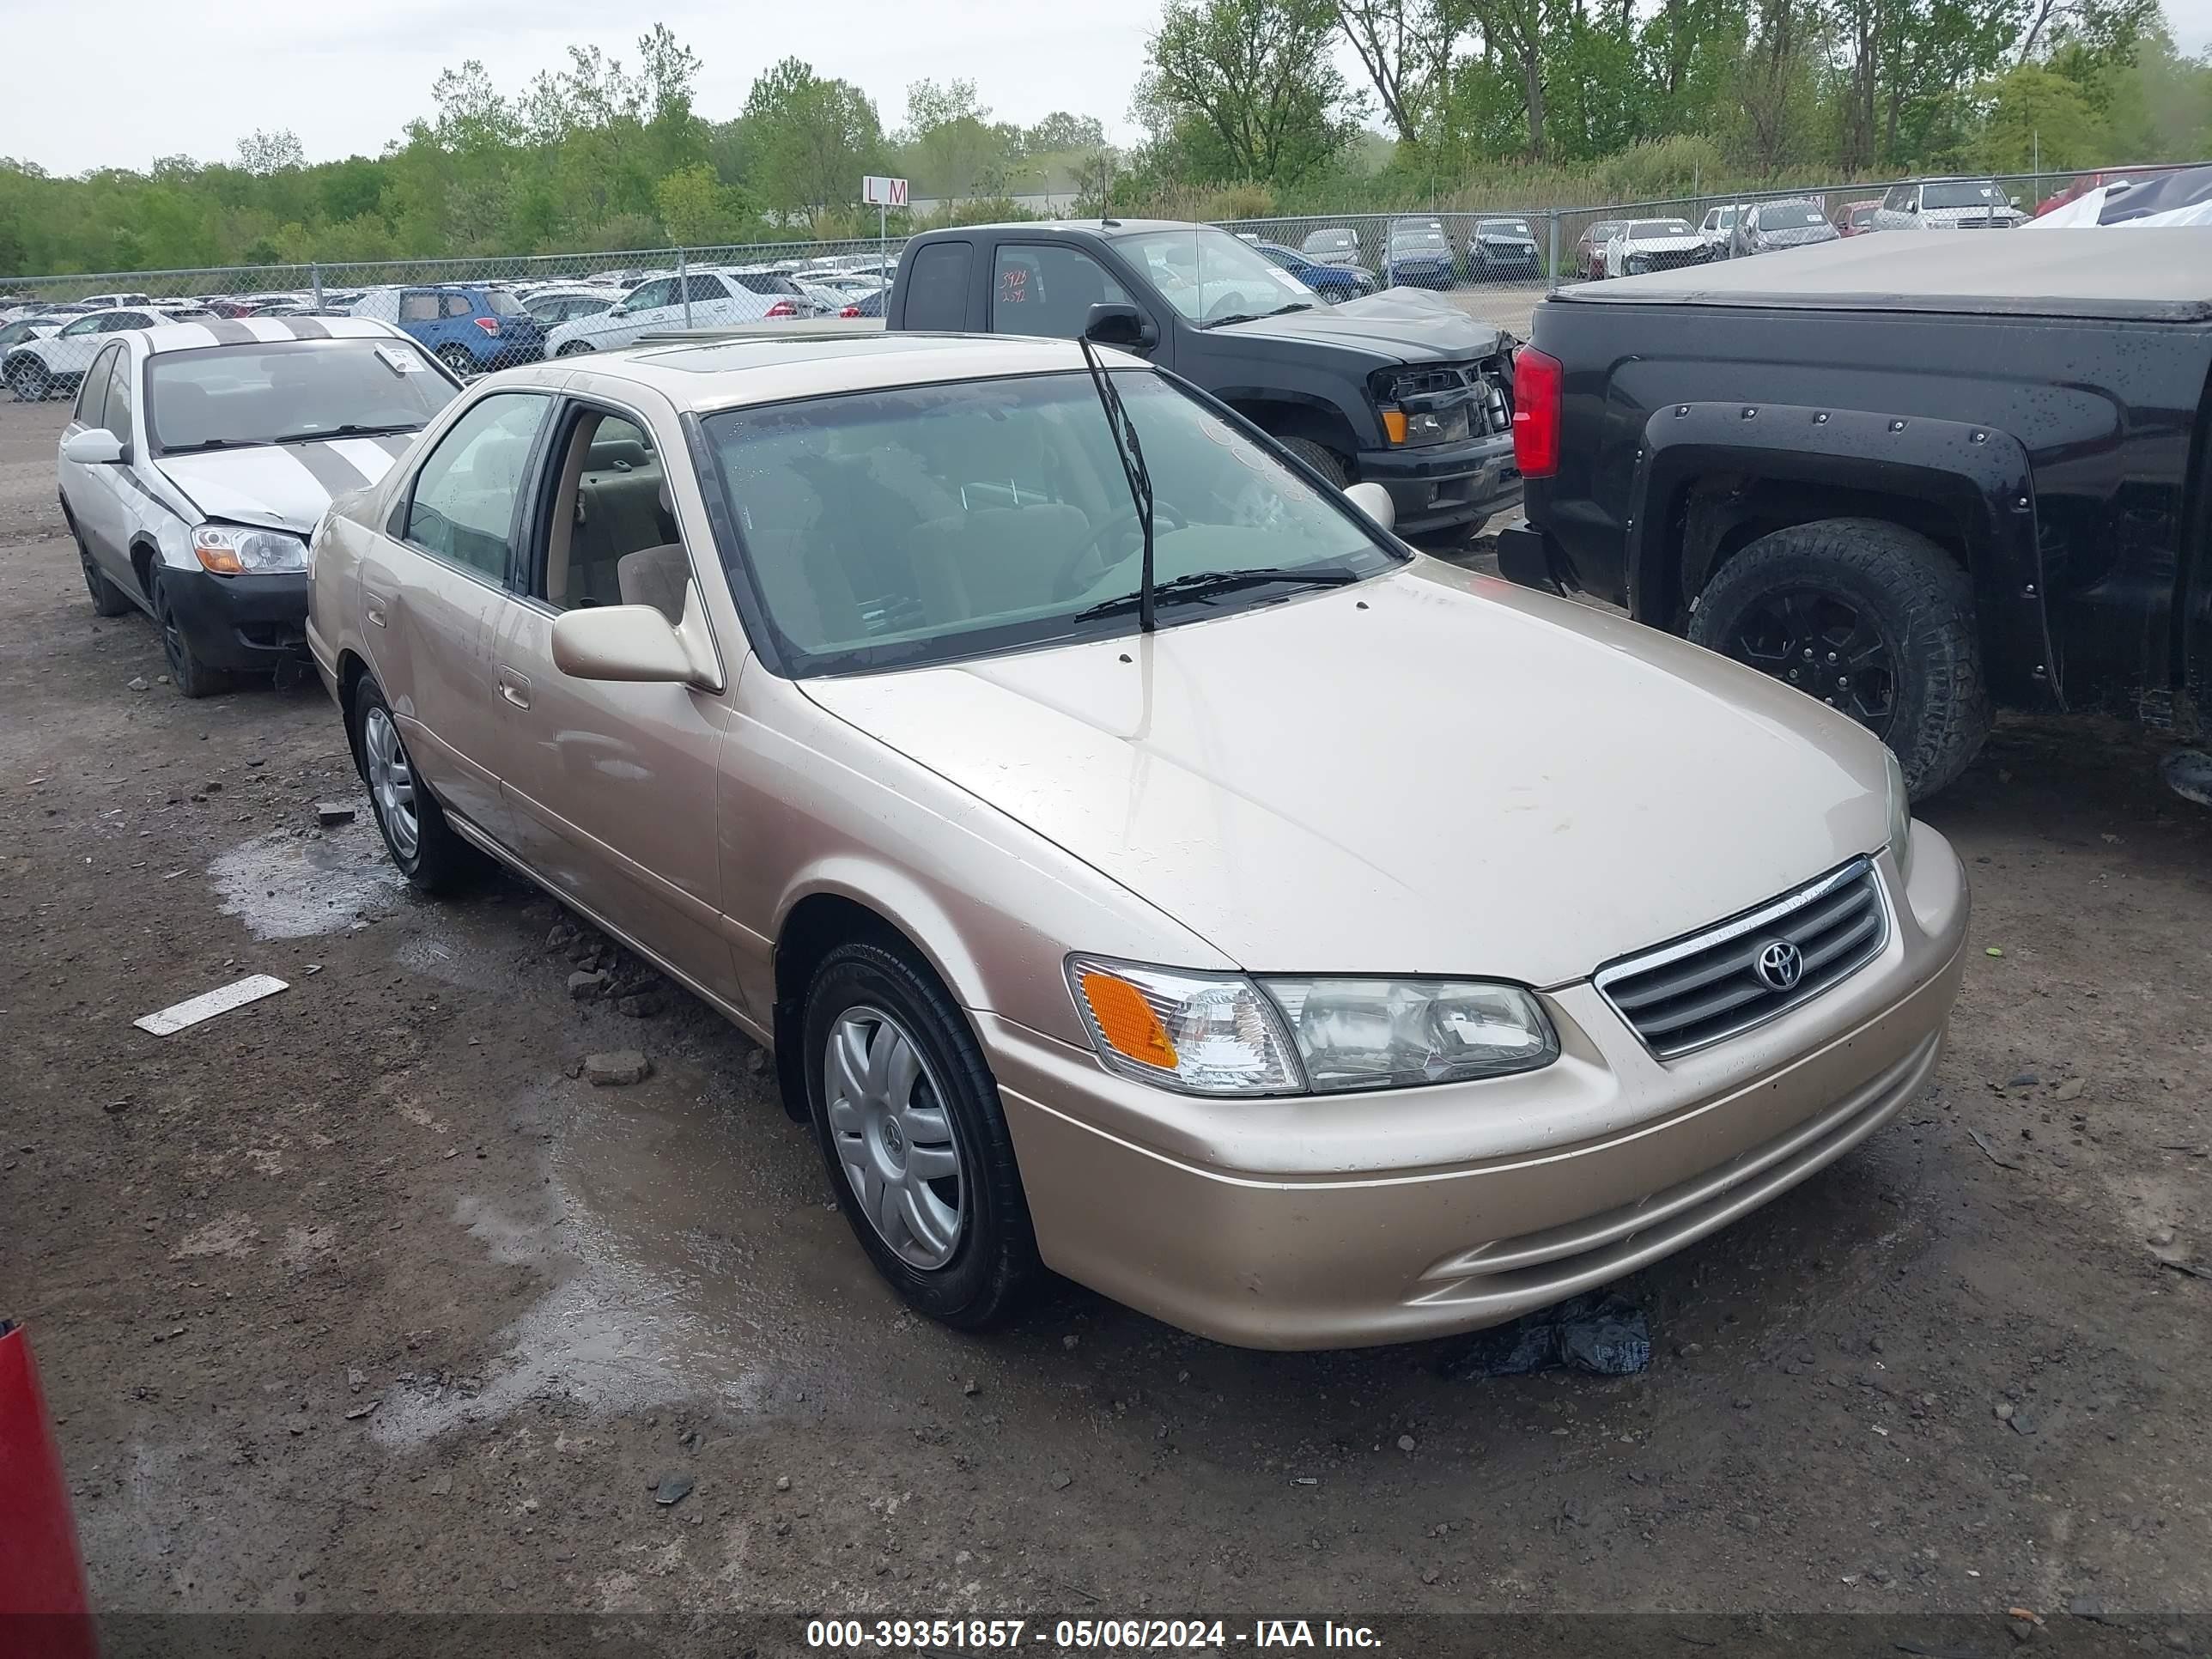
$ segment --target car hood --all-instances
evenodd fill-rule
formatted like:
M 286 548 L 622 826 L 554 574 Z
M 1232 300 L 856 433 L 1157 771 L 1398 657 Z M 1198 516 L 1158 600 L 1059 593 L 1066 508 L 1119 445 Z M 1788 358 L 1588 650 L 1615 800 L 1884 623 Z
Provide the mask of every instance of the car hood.
M 1782 684 L 1653 629 L 1425 559 L 1390 576 L 1158 632 L 883 675 L 807 680 L 804 690 L 820 705 L 1079 858 L 1255 971 L 1481 974 L 1546 987 L 1584 978 L 1607 960 L 1733 915 L 1885 842 L 1887 822 L 1883 750 L 1862 730 Z
M 1703 235 L 1694 231 L 1678 234 L 1626 239 L 1628 251 L 1649 252 L 1687 251 L 1701 247 L 1705 240 Z
M 1807 246 L 1838 239 L 1842 234 L 1831 223 L 1820 226 L 1802 226 L 1757 233 L 1762 246 L 1782 247 Z
M 1335 346 L 1390 362 L 1417 362 L 1487 356 L 1501 349 L 1505 338 L 1498 329 L 1475 319 L 1449 301 L 1425 290 L 1396 288 L 1334 306 L 1229 325 L 1209 333 L 1209 337 Z
M 414 434 L 397 434 L 370 437 L 346 438 L 167 456 L 153 465 L 207 517 L 309 534 L 336 496 L 375 484 L 414 441 Z

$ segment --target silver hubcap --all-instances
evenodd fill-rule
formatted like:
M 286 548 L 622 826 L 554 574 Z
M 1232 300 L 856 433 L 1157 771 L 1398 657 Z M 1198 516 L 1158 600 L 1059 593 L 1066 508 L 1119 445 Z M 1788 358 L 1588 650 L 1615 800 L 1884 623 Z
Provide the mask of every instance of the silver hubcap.
M 910 1036 L 888 1013 L 864 1005 L 848 1009 L 836 1021 L 825 1047 L 823 1078 L 828 1116 L 837 1160 L 861 1208 L 886 1246 L 911 1266 L 926 1270 L 945 1267 L 957 1250 L 965 1223 L 964 1182 L 952 1122 L 928 1064 Z
M 380 707 L 368 713 L 364 734 L 370 787 L 380 819 L 403 860 L 414 857 L 419 844 L 419 828 L 416 813 L 416 781 L 396 727 L 386 711 Z

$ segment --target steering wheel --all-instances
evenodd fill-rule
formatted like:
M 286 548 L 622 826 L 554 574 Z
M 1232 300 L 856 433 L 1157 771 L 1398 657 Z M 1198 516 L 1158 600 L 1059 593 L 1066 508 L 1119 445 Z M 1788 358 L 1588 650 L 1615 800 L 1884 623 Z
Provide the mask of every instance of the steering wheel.
M 1070 553 L 1054 586 L 1055 599 L 1071 599 L 1084 585 L 1076 578 L 1079 568 L 1110 534 L 1124 530 L 1141 535 L 1141 518 L 1133 504 L 1110 515 Z M 1155 527 L 1178 531 L 1189 522 L 1173 504 L 1154 500 Z M 1099 568 L 1101 574 L 1109 566 L 1102 561 Z

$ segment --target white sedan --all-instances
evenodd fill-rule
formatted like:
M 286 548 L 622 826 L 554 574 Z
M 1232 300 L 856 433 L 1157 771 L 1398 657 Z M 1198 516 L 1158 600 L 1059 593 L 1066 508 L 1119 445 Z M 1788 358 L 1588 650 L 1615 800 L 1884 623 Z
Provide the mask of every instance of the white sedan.
M 87 369 L 59 447 L 58 487 L 95 613 L 110 617 L 137 606 L 159 623 L 172 683 L 187 698 L 226 689 L 237 672 L 269 672 L 303 656 L 307 598 L 307 540 L 335 498 L 376 483 L 459 388 L 450 373 L 400 331 L 369 319 L 301 316 L 179 323 L 126 331 L 102 342 Z
M 716 328 L 781 316 L 799 316 L 799 304 L 789 298 L 757 294 L 734 276 L 710 269 L 647 279 L 611 309 L 568 320 L 547 331 L 546 356 L 556 356 L 619 349 L 652 333 L 692 328 Z

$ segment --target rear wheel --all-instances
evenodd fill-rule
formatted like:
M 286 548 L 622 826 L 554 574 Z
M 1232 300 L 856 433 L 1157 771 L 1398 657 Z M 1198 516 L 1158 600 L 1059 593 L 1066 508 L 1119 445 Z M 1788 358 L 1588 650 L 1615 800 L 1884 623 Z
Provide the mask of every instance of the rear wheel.
M 1318 471 L 1334 486 L 1341 489 L 1348 481 L 1348 469 L 1342 458 L 1315 441 L 1299 437 L 1279 437 L 1279 442 Z
M 439 803 L 418 778 L 385 696 L 373 680 L 363 678 L 355 691 L 351 710 L 356 749 L 371 798 L 372 811 L 393 863 L 411 884 L 425 893 L 446 893 L 465 884 L 483 869 L 483 857 L 453 830 Z
M 64 516 L 78 552 L 87 587 L 96 616 L 112 617 L 122 615 L 131 608 L 130 599 L 100 571 L 86 543 L 82 532 L 64 502 Z
M 231 690 L 234 678 L 229 672 L 208 667 L 201 659 L 173 607 L 167 578 L 157 570 L 155 575 L 153 595 L 156 621 L 161 631 L 163 650 L 173 684 L 179 694 L 189 699 L 199 699 Z
M 447 344 L 438 349 L 435 354 L 440 360 L 458 376 L 465 379 L 472 377 L 481 372 L 476 361 L 465 347 L 455 344 Z
M 853 942 L 831 951 L 812 976 L 804 1012 L 805 1083 L 811 1118 L 841 1209 L 876 1267 L 908 1303 L 927 1316 L 963 1329 L 989 1326 L 1012 1311 L 1042 1275 L 1030 1218 L 994 1080 L 966 1021 L 936 979 L 903 954 L 872 942 Z
M 1765 672 L 1851 716 L 1891 746 L 1915 799 L 1946 787 L 1968 765 L 1990 728 L 1990 707 L 1981 674 L 1970 576 L 1942 547 L 1916 532 L 1880 520 L 1845 519 L 1790 526 L 1750 543 L 1724 565 L 1698 599 L 1688 631 L 1691 640 Z

